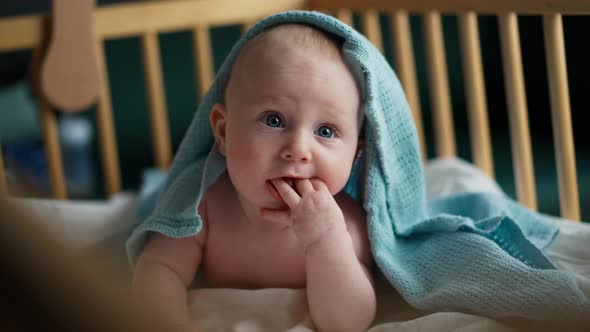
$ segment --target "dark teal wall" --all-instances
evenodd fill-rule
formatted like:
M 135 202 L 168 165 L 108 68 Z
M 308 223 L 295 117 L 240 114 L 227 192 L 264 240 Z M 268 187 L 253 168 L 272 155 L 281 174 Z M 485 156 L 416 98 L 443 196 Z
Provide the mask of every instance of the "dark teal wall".
M 139 38 L 106 41 L 105 48 L 119 150 L 124 189 L 136 189 L 140 183 L 142 170 L 153 165 L 152 147 L 147 112 L 147 102 L 141 57 L 141 47 Z M 551 120 L 547 87 L 543 39 L 542 21 L 540 17 L 520 17 L 519 20 L 533 149 L 539 204 L 543 212 L 558 213 L 556 172 L 552 145 Z M 581 121 L 582 112 L 590 108 L 590 100 L 587 95 L 590 90 L 590 66 L 586 63 L 590 57 L 590 45 L 587 41 L 587 35 L 590 30 L 590 20 L 586 17 L 564 17 L 564 25 L 573 122 L 576 145 L 581 205 L 590 206 L 590 141 L 585 134 L 585 122 Z M 500 52 L 497 19 L 493 16 L 481 16 L 479 20 L 489 117 L 492 128 L 494 160 L 498 181 L 511 197 L 515 196 L 514 181 Z M 178 146 L 198 104 L 191 36 L 189 31 L 160 35 L 161 55 L 170 126 L 174 148 Z M 467 119 L 464 101 L 460 46 L 456 16 L 443 16 L 443 24 L 454 119 L 459 156 L 471 161 L 471 147 L 469 143 Z M 420 89 L 420 93 L 429 157 L 434 156 L 432 136 L 432 127 L 421 22 L 419 17 L 412 16 L 411 21 Z M 9 83 L 26 75 L 26 66 L 31 52 L 0 54 L 0 85 Z M 219 67 L 224 58 L 240 35 L 240 26 L 213 29 L 212 34 L 215 66 Z M 384 40 L 387 59 L 393 63 L 388 21 L 382 16 Z M 585 220 L 590 220 L 590 209 L 586 209 Z M 84 116 L 94 117 L 94 109 Z M 355 21 L 358 26 L 359 20 L 356 16 Z M 102 188 L 97 195 L 102 196 Z
M 143 64 L 137 60 L 141 58 L 141 47 L 139 38 L 108 41 L 105 48 L 109 70 L 109 83 L 111 88 L 113 109 L 115 118 L 117 139 L 119 143 L 119 154 L 123 168 L 124 188 L 136 188 L 139 183 L 142 169 L 153 165 L 152 144 L 149 123 L 147 98 L 143 73 Z M 178 146 L 198 104 L 197 84 L 195 77 L 194 57 L 191 33 L 187 31 L 160 35 L 161 57 L 170 127 L 174 149 Z M 214 52 L 214 64 L 216 68 L 220 66 L 224 58 L 240 35 L 240 26 L 214 29 L 211 33 Z

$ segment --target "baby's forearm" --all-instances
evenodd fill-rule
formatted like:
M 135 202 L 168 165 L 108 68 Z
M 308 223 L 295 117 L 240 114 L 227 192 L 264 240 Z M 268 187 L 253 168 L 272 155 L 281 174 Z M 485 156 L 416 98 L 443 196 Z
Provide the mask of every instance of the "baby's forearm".
M 310 312 L 315 325 L 320 331 L 365 331 L 374 319 L 376 308 L 376 298 L 370 275 L 358 260 L 354 250 L 351 238 L 347 230 L 334 234 L 330 234 L 317 243 L 312 245 L 306 250 L 307 293 Z
M 135 296 L 145 306 L 150 310 L 150 314 L 158 317 L 164 327 L 187 324 L 190 321 L 187 300 L 188 291 L 184 283 L 176 273 L 165 265 L 155 262 L 149 262 L 145 261 L 139 263 L 136 269 L 133 282 L 133 288 Z

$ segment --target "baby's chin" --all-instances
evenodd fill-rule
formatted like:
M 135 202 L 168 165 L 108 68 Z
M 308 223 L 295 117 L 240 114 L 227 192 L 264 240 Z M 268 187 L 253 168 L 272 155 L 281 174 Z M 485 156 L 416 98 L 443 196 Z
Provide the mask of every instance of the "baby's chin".
M 263 205 L 259 207 L 259 211 L 260 211 L 267 210 L 265 211 L 287 212 L 289 211 L 289 207 L 283 202 L 278 202 L 274 201 Z
M 289 206 L 285 206 L 276 208 L 269 208 L 263 207 L 258 210 L 260 218 L 265 222 L 269 222 L 278 226 L 282 225 L 287 226 L 291 226 Z

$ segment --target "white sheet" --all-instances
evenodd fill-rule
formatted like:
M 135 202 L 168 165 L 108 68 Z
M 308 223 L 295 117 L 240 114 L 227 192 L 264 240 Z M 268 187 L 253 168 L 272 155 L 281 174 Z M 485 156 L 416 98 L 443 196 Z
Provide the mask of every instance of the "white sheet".
M 306 331 L 314 331 L 308 311 L 305 290 L 279 289 L 245 290 L 225 289 L 202 289 L 190 292 L 190 301 L 191 315 L 200 331 L 270 332 L 287 331 L 293 332 Z M 379 312 L 368 332 L 404 331 L 516 331 L 510 327 L 492 319 L 462 313 L 444 312 L 424 314 L 409 308 L 399 297 L 395 292 L 379 292 Z
M 197 289 L 189 293 L 191 313 L 200 331 L 314 331 L 307 308 L 306 296 L 304 290 L 280 289 L 244 290 L 231 289 Z M 47 228 L 60 239 L 76 248 L 87 248 L 109 239 L 120 237 L 112 245 L 122 252 L 124 247 L 122 234 L 131 226 L 137 199 L 136 194 L 122 193 L 105 202 L 89 201 L 64 201 L 29 199 L 16 199 L 17 204 L 41 220 L 48 220 Z M 378 313 L 370 332 L 396 331 L 514 331 L 514 329 L 497 320 L 456 312 L 442 312 L 434 313 L 420 312 L 408 306 L 392 288 L 383 281 L 378 281 Z M 472 165 L 459 159 L 437 159 L 427 163 L 425 167 L 426 186 L 428 199 L 469 191 L 481 191 L 502 192 L 497 184 Z M 590 241 L 590 226 L 578 223 L 562 222 L 560 234 L 547 251 L 548 256 L 561 268 L 573 270 L 578 274 L 578 280 L 583 291 L 590 295 L 590 250 L 587 245 Z
M 58 239 L 76 249 L 89 248 L 99 243 L 120 235 L 130 227 L 134 221 L 134 217 L 137 197 L 134 193 L 125 192 L 117 194 L 107 201 L 99 201 L 63 200 L 23 198 L 11 199 L 17 206 L 21 207 L 22 211 L 32 216 L 36 220 L 41 221 L 48 231 Z

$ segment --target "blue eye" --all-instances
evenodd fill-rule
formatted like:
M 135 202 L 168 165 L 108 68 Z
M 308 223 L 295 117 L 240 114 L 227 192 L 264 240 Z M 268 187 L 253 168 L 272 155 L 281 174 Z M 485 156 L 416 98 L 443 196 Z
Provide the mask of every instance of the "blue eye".
M 332 127 L 323 125 L 325 126 L 323 126 L 319 127 L 317 130 L 317 135 L 318 135 L 323 138 L 332 138 L 334 134 L 334 131 Z
M 275 128 L 279 128 L 284 126 L 283 121 L 280 116 L 279 116 L 275 114 L 269 114 L 265 119 L 265 124 L 270 127 Z

